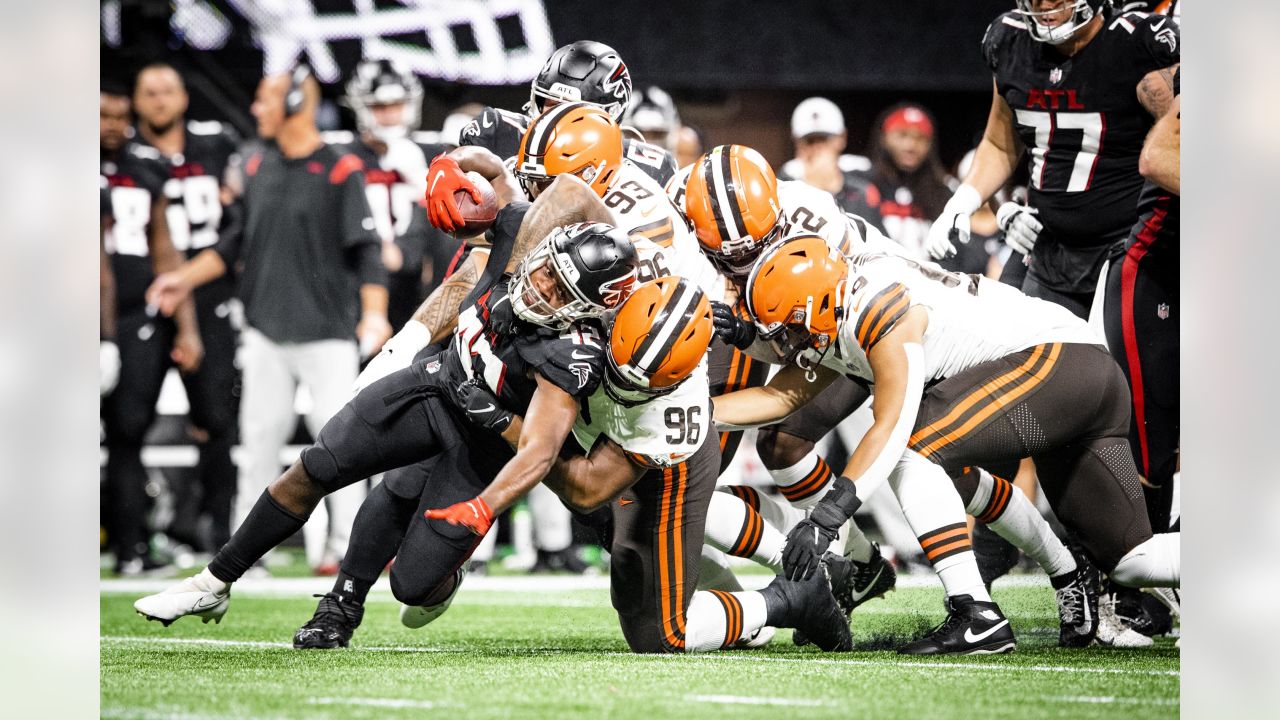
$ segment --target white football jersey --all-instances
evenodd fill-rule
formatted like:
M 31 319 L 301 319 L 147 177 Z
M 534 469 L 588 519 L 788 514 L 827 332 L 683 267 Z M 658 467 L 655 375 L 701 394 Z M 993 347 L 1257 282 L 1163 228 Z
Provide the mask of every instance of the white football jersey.
M 799 181 L 780 180 L 778 184 L 779 201 L 782 211 L 783 232 L 781 237 L 785 240 L 804 235 L 819 235 L 831 246 L 847 257 L 868 252 L 907 256 L 902 247 L 887 237 L 874 226 L 860 217 L 841 210 L 830 193 Z
M 682 213 L 676 209 L 660 185 L 640 169 L 626 162 L 602 199 L 614 216 L 616 226 L 624 229 L 633 236 L 639 235 L 663 248 L 660 265 L 645 266 L 647 261 L 642 257 L 639 277 L 641 281 L 667 275 L 676 275 L 694 282 L 705 292 L 710 300 L 719 301 L 723 299 L 725 285 L 717 270 L 702 253 L 697 240 Z
M 921 264 L 902 257 L 870 254 L 856 256 L 850 267 L 844 303 L 845 318 L 840 327 L 835 351 L 826 353 L 822 365 L 872 381 L 867 353 L 912 306 L 926 307 L 929 321 L 923 344 L 925 382 L 947 378 L 983 362 L 994 360 L 1042 343 L 1059 342 L 1101 344 L 1096 332 L 1083 320 L 1057 304 L 1030 297 L 1015 288 L 984 277 L 944 271 L 931 264 Z
M 603 434 L 621 447 L 632 461 L 647 467 L 667 467 L 687 460 L 702 444 L 709 432 L 713 432 L 707 375 L 707 364 L 705 359 L 694 372 L 670 394 L 628 407 L 610 397 L 603 383 L 589 398 L 586 412 L 580 412 L 572 431 L 577 442 L 588 452 Z

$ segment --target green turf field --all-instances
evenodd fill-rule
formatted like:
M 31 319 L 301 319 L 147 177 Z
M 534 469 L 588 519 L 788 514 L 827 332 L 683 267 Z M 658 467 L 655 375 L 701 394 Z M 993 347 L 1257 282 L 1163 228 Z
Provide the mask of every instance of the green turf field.
M 399 626 L 398 606 L 384 589 L 375 589 L 350 650 L 297 651 L 288 646 L 293 630 L 310 616 L 316 601 L 295 590 L 266 596 L 238 588 L 221 626 L 184 618 L 167 629 L 134 615 L 131 603 L 141 592 L 117 592 L 106 582 L 101 599 L 101 711 L 108 718 L 420 718 L 681 718 L 945 718 L 1030 720 L 1036 718 L 1177 718 L 1180 656 L 1168 637 L 1146 650 L 1092 649 L 1062 652 L 1056 648 L 1056 615 L 1047 581 L 1041 586 L 996 586 L 995 597 L 1013 623 L 1020 645 L 1014 654 L 999 657 L 927 659 L 907 658 L 883 649 L 941 620 L 939 587 L 903 587 L 854 614 L 855 653 L 833 655 L 793 646 L 785 630 L 765 649 L 678 657 L 628 655 L 605 590 L 557 590 L 531 585 L 522 591 L 464 588 L 446 616 L 416 632 Z

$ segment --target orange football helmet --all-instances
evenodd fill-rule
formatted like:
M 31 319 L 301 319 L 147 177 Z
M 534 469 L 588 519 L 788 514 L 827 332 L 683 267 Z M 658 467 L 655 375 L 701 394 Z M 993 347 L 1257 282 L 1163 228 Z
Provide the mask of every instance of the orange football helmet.
M 710 301 L 696 284 L 676 276 L 665 276 L 637 286 L 615 314 L 611 325 L 605 377 L 606 390 L 614 400 L 630 406 L 671 392 L 690 376 L 706 356 L 714 332 Z
M 744 292 L 748 310 L 759 331 L 759 338 L 771 344 L 778 355 L 788 362 L 795 362 L 802 352 L 809 349 L 825 351 L 834 345 L 843 315 L 843 298 L 849 267 L 844 257 L 817 235 L 804 235 L 772 246 L 766 250 L 750 274 Z
M 769 164 L 756 150 L 740 145 L 720 145 L 696 161 L 685 191 L 685 212 L 694 225 L 697 237 L 706 253 L 726 272 L 740 279 L 746 276 L 760 251 L 779 236 L 781 211 L 775 173 Z
M 601 107 L 586 102 L 557 104 L 531 121 L 521 140 L 514 170 L 531 196 L 535 197 L 555 176 L 565 173 L 576 175 L 603 197 L 623 162 L 623 140 L 619 124 Z

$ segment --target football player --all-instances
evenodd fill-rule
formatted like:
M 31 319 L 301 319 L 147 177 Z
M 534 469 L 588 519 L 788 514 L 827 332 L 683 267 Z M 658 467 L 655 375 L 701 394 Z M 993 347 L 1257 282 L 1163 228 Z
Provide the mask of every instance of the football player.
M 416 549 L 393 567 L 392 589 L 405 604 L 424 605 L 434 594 L 451 592 L 458 571 L 480 540 L 452 523 L 465 515 L 486 524 L 544 477 L 578 415 L 578 404 L 601 382 L 603 329 L 596 318 L 625 299 L 636 277 L 635 245 L 618 229 L 596 222 L 556 228 L 539 241 L 529 238 L 537 224 L 521 222 L 521 242 L 534 246 L 511 276 L 502 276 L 460 316 L 450 348 L 368 385 L 327 424 L 301 458 L 265 491 L 245 521 L 204 571 L 161 593 L 139 599 L 134 605 L 140 614 L 167 624 L 187 614 L 220 621 L 227 609 L 230 586 L 258 558 L 298 530 L 324 495 L 375 474 L 433 457 L 444 458 L 433 470 L 427 507 L 447 506 L 443 517 L 412 524 L 401 546 Z M 496 433 L 461 420 L 453 390 L 470 378 L 486 384 L 506 405 L 529 417 L 514 453 Z
M 227 187 L 227 174 L 235 159 L 240 140 L 236 132 L 216 121 L 186 121 L 184 116 L 189 100 L 181 74 L 167 63 L 153 63 L 140 70 L 135 81 L 134 96 L 138 142 L 157 150 L 168 170 L 164 189 L 167 202 L 166 220 L 173 246 L 188 259 L 217 243 L 221 232 L 236 232 L 235 208 L 228 212 L 233 194 Z M 231 445 L 235 434 L 237 407 L 235 387 L 239 375 L 234 362 L 239 334 L 232 321 L 233 277 L 224 277 L 202 286 L 192 295 L 205 354 L 199 370 L 181 375 L 189 403 L 191 424 L 197 428 L 199 461 L 197 465 L 202 492 L 198 513 L 211 519 L 209 538 L 199 540 L 194 534 L 179 536 L 181 540 L 208 553 L 214 551 L 229 539 L 232 507 L 238 473 L 231 459 Z
M 876 385 L 873 425 L 856 448 L 842 474 L 808 518 L 791 530 L 783 560 L 789 574 L 804 576 L 816 565 L 840 526 L 884 480 L 901 484 L 903 476 L 944 475 L 966 467 L 1034 457 L 1046 495 L 1060 520 L 1077 533 L 1085 550 L 1117 582 L 1131 586 L 1177 586 L 1180 575 L 1179 534 L 1152 535 L 1127 441 L 1128 413 L 1123 376 L 1087 324 L 1061 307 L 1032 298 L 986 278 L 954 274 L 892 256 L 862 255 L 848 260 L 815 235 L 772 246 L 753 269 L 744 293 L 755 327 L 786 357 L 809 354 L 813 370 L 787 366 L 766 386 L 715 398 L 716 421 L 740 425 L 776 421 L 814 399 L 838 374 L 852 374 Z M 899 650 L 906 653 L 1001 652 L 1013 649 L 1013 635 L 995 603 L 963 595 L 950 595 L 947 620 L 928 635 Z M 930 538 L 926 545 L 946 554 L 967 543 L 963 523 Z
M 419 144 L 412 139 L 412 131 L 418 127 L 423 92 L 421 84 L 413 73 L 388 60 L 364 60 L 356 66 L 347 85 L 343 101 L 356 115 L 357 136 L 342 132 L 325 133 L 326 142 L 346 145 L 346 150 L 360 158 L 364 166 L 366 193 L 377 231 L 382 239 L 382 259 L 388 270 L 389 320 L 396 331 L 401 329 L 424 298 L 422 277 L 426 258 L 432 244 L 457 244 L 429 225 L 419 202 L 425 191 L 427 160 L 453 147 L 439 144 Z
M 146 303 L 145 293 L 154 276 L 177 266 L 182 261 L 169 236 L 165 184 L 170 172 L 157 150 L 130 139 L 131 108 L 129 94 L 105 87 L 100 95 L 100 175 L 110 213 L 105 224 L 103 246 L 108 259 L 115 292 L 115 340 L 119 361 L 118 380 L 102 402 L 107 457 L 104 492 L 107 497 L 103 521 L 116 557 L 115 572 L 128 575 L 161 570 L 165 567 L 150 557 L 146 514 L 149 502 L 146 491 L 147 475 L 141 459 L 142 441 L 156 414 L 156 403 L 166 371 L 175 363 L 184 374 L 198 370 L 204 351 L 192 302 L 181 303 L 171 322 Z
M 986 128 L 969 172 L 931 228 L 925 245 L 935 259 L 954 253 L 954 241 L 967 242 L 970 215 L 1011 177 L 1025 147 L 1031 163 L 1028 205 L 1004 204 L 997 215 L 1008 244 L 1025 257 L 1028 269 L 1021 288 L 1029 295 L 1061 304 L 1080 317 L 1087 317 L 1102 263 L 1113 247 L 1124 242 L 1135 220 L 1142 179 L 1137 167 L 1143 140 L 1155 117 L 1161 117 L 1172 100 L 1172 75 L 1179 58 L 1179 26 L 1171 18 L 1141 13 L 1107 15 L 1104 0 L 1018 0 L 1018 9 L 1001 15 L 990 25 L 982 41 L 983 56 L 993 73 L 993 100 Z
M 572 430 L 577 441 L 588 453 L 558 463 L 546 481 L 566 502 L 584 512 L 609 505 L 614 525 L 611 553 L 612 600 L 629 646 L 636 652 L 702 651 L 735 646 L 766 626 L 799 628 L 823 650 L 851 649 L 848 622 L 833 596 L 826 571 L 797 582 L 780 576 L 760 592 L 696 591 L 704 527 L 713 498 L 742 505 L 730 495 L 714 492 L 719 468 L 719 444 L 710 431 L 706 355 L 713 332 L 710 304 L 701 289 L 690 280 L 667 276 L 640 285 L 609 320 L 604 380 L 587 401 Z M 523 421 L 490 393 L 479 387 L 466 404 L 474 421 L 495 428 L 506 428 L 505 436 L 514 440 Z M 454 513 L 455 522 L 482 535 L 488 526 L 465 513 Z M 429 511 L 428 517 L 445 517 L 445 511 Z

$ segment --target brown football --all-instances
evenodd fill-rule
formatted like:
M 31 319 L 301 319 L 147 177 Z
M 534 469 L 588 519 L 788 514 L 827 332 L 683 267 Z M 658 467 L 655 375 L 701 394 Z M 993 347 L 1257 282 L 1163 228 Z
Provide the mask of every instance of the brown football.
M 455 192 L 455 201 L 464 219 L 464 225 L 451 233 L 457 238 L 468 238 L 481 234 L 490 228 L 495 221 L 498 209 L 496 193 L 490 183 L 478 173 L 472 171 L 466 173 L 466 177 L 475 187 L 481 196 L 481 203 L 476 203 L 468 192 L 461 190 Z

